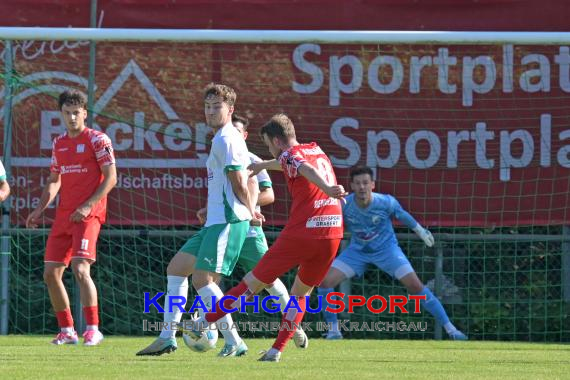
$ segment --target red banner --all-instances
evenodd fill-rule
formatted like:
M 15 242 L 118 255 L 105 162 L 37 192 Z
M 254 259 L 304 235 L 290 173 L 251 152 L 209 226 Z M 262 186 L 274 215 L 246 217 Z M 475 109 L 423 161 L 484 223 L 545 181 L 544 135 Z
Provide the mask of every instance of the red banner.
M 216 45 L 129 43 L 97 43 L 96 93 L 94 101 L 95 127 L 105 131 L 113 140 L 118 160 L 119 185 L 110 197 L 110 223 L 167 225 L 196 223 L 194 212 L 205 203 L 206 189 L 205 161 L 211 136 L 203 121 L 202 89 L 209 81 L 221 81 L 236 88 L 238 95 L 236 111 L 252 119 L 249 149 L 268 159 L 268 154 L 257 136 L 257 128 L 275 112 L 289 113 L 295 123 L 300 141 L 317 141 L 331 157 L 340 180 L 348 187 L 347 168 L 365 163 L 378 171 L 377 190 L 393 194 L 426 225 L 478 226 L 569 223 L 570 115 L 569 48 L 565 46 L 448 46 L 444 44 L 425 46 L 344 46 L 307 43 L 295 45 Z M 86 89 L 88 70 L 88 48 L 85 42 L 18 42 L 15 48 L 15 66 L 19 76 L 13 89 L 14 125 L 12 157 L 13 209 L 20 224 L 37 202 L 47 170 L 52 138 L 63 130 L 55 99 L 46 94 L 56 94 L 68 86 Z M 103 26 L 121 26 L 141 11 L 127 6 L 129 2 L 101 3 Z M 278 201 L 265 211 L 271 223 L 280 224 L 287 220 L 287 191 L 280 174 L 272 174 Z M 156 11 L 151 27 L 178 27 L 175 21 L 168 25 L 162 9 L 150 1 L 139 7 Z M 518 12 L 522 2 L 482 2 L 480 12 L 489 12 L 490 3 Z M 326 15 L 334 11 L 315 1 L 309 4 L 326 10 L 318 25 L 327 28 Z M 497 15 L 494 30 L 510 29 L 512 19 L 499 20 Z M 440 17 L 423 9 L 423 20 L 428 24 Z M 455 17 L 467 12 L 440 1 Z M 550 19 L 548 31 L 563 27 Z M 402 8 L 396 4 L 386 8 L 386 14 Z M 215 27 L 232 27 L 232 18 Z M 61 20 L 51 20 L 49 26 L 61 25 Z M 262 6 L 272 8 L 271 2 L 258 1 Z M 88 10 L 76 7 L 78 17 Z M 373 6 L 365 3 L 358 12 Z M 147 26 L 134 21 L 129 26 Z M 563 10 L 563 2 L 555 2 Z

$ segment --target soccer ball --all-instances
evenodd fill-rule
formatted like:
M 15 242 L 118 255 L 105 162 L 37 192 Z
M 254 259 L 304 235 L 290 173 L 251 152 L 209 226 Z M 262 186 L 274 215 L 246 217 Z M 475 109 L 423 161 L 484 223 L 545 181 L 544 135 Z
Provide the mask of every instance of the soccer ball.
M 216 345 L 218 338 L 218 331 L 214 324 L 210 328 L 202 332 L 202 335 L 198 341 L 193 339 L 185 333 L 183 333 L 183 338 L 184 342 L 189 349 L 195 352 L 202 353 L 214 349 Z

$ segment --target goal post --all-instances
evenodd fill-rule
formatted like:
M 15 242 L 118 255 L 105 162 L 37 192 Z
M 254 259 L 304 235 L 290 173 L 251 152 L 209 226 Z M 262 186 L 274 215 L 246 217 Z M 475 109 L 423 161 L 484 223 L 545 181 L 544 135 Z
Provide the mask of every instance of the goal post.
M 372 167 L 376 174 L 376 191 L 393 194 L 414 217 L 435 232 L 439 250 L 427 249 L 407 229 L 397 224 L 401 245 L 424 283 L 436 289 L 453 321 L 476 339 L 569 341 L 570 333 L 567 314 L 570 280 L 568 241 L 564 226 L 569 225 L 570 143 L 570 33 L 542 32 L 275 31 L 255 30 L 186 30 L 66 28 L 0 28 L 0 51 L 3 67 L 0 76 L 0 134 L 11 137 L 0 144 L 9 171 L 13 191 L 5 213 L 4 236 L 10 237 L 10 267 L 4 264 L 1 296 L 9 317 L 6 327 L 10 333 L 47 333 L 54 329 L 49 302 L 40 279 L 43 251 L 54 209 L 47 210 L 41 234 L 24 229 L 25 218 L 37 203 L 48 169 L 52 138 L 64 130 L 55 97 L 66 88 L 94 89 L 92 115 L 94 128 L 102 130 L 112 138 L 117 158 L 118 186 L 110 194 L 108 218 L 98 246 L 99 260 L 94 271 L 100 294 L 103 327 L 108 333 L 141 335 L 142 319 L 161 320 L 161 314 L 142 314 L 143 293 L 164 291 L 166 264 L 187 238 L 198 229 L 195 211 L 205 203 L 207 188 L 206 160 L 212 135 L 203 118 L 202 89 L 210 82 L 222 82 L 237 89 L 236 112 L 251 119 L 248 148 L 263 158 L 270 158 L 257 133 L 263 122 L 278 111 L 292 117 L 300 141 L 316 141 L 332 159 L 339 182 L 349 188 L 349 169 L 361 163 Z M 355 314 L 343 316 L 352 321 L 427 321 L 430 327 L 425 332 L 351 332 L 354 337 L 432 338 L 435 324 L 429 315 L 375 315 L 358 309 Z M 272 239 L 287 220 L 290 201 L 284 180 L 276 173 L 272 177 L 277 202 L 263 210 Z M 354 294 L 403 294 L 405 289 L 377 270 L 371 270 L 351 284 Z M 260 321 L 278 317 L 263 315 L 247 316 Z M 319 315 L 307 315 L 307 321 L 320 321 Z M 239 270 L 227 286 L 244 274 Z M 98 41 L 91 54 L 89 41 Z

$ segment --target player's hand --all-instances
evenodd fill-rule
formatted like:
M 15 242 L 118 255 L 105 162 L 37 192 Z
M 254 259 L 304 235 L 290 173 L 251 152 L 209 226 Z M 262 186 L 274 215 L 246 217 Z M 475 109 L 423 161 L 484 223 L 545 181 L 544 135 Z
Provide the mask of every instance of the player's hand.
M 0 202 L 2 202 L 6 200 L 9 194 L 10 193 L 2 190 L 0 190 Z
M 247 167 L 248 172 L 250 177 L 256 176 L 257 174 L 263 170 L 262 163 L 260 162 L 256 162 L 251 164 Z
M 206 223 L 207 213 L 207 208 L 200 208 L 196 213 L 196 215 L 201 225 Z
M 265 221 L 265 217 L 260 213 L 256 211 L 255 211 L 251 220 L 250 223 L 251 226 L 262 226 L 263 222 Z
M 433 247 L 435 243 L 435 240 L 431 232 L 423 227 L 419 226 L 420 227 L 415 229 L 416 234 L 421 238 L 428 247 Z
M 29 228 L 37 228 L 38 226 L 38 221 L 41 216 L 41 211 L 37 209 L 34 209 L 28 216 L 26 220 L 26 227 Z
M 69 220 L 75 223 L 80 222 L 87 218 L 90 215 L 92 207 L 87 205 L 83 205 L 79 207 L 78 207 L 70 216 Z
M 348 193 L 347 193 L 342 185 L 331 185 L 333 186 L 328 186 L 328 187 L 325 192 L 329 197 L 336 198 L 341 198 L 348 195 Z

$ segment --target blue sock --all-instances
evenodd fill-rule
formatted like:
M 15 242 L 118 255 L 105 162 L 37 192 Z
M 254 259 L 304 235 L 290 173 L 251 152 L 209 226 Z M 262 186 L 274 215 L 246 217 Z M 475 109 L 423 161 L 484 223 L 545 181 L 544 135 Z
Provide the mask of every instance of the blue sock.
M 415 295 L 426 295 L 426 301 L 421 301 L 420 305 L 426 309 L 429 313 L 433 315 L 436 320 L 443 326 L 450 322 L 449 318 L 442 305 L 438 298 L 430 291 L 430 289 L 424 286 L 424 289 Z
M 332 288 L 319 288 L 317 289 L 317 293 L 320 297 L 321 295 L 322 303 L 322 309 L 324 318 L 327 323 L 332 323 L 334 327 L 337 323 L 337 314 L 325 311 L 326 307 L 330 305 L 327 301 L 326 297 L 329 293 L 334 291 L 334 289 Z

